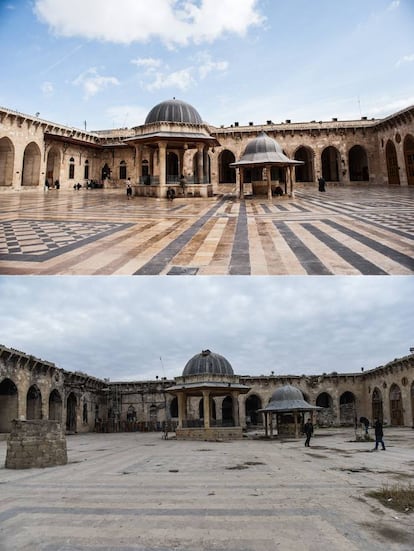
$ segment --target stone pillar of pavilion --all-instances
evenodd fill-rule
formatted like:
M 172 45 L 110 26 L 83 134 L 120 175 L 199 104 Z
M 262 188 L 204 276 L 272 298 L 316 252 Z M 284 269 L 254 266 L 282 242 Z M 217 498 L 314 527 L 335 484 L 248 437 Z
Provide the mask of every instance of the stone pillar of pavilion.
M 136 183 L 141 183 L 142 175 L 142 160 L 143 154 L 141 145 L 137 145 L 135 146 L 136 152 L 135 160 L 136 164 L 136 169 L 135 173 L 136 177 Z
M 180 149 L 179 152 L 179 176 L 184 175 L 184 157 L 186 149 L 186 145 L 185 143 L 183 149 Z
M 178 426 L 179 428 L 183 428 L 185 424 L 186 418 L 186 394 L 183 392 L 179 392 L 177 393 L 178 413 Z
M 233 390 L 232 395 L 232 413 L 235 426 L 239 426 L 240 422 L 239 413 L 239 405 L 238 400 L 239 392 Z
M 198 143 L 197 146 L 197 183 L 203 183 L 204 167 L 203 157 L 203 153 L 204 147 L 202 143 Z
M 203 390 L 202 394 L 203 396 L 203 401 L 204 421 L 204 428 L 209 430 L 210 426 L 210 415 L 211 417 L 210 410 L 210 391 L 208 390 Z
M 265 168 L 266 172 L 267 188 L 268 201 L 269 200 L 273 199 L 272 198 L 271 175 L 271 166 L 269 165 L 268 164 Z
M 159 196 L 163 198 L 166 196 L 166 187 L 167 183 L 166 164 L 167 156 L 166 154 L 167 144 L 164 140 L 158 143 L 159 159 L 159 182 L 160 192 Z
M 209 166 L 210 166 L 209 162 L 209 158 L 208 154 L 209 146 L 204 146 L 203 151 L 203 158 L 204 178 L 203 183 L 210 183 Z

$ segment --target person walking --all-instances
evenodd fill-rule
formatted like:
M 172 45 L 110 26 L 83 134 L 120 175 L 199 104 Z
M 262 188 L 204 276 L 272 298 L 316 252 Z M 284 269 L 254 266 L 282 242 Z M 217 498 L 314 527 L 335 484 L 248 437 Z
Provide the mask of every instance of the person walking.
M 304 429 L 303 429 L 305 436 L 306 434 L 305 447 L 310 447 L 310 441 L 314 431 L 313 426 L 313 425 L 310 419 L 308 419 L 304 426 Z
M 381 421 L 377 418 L 376 417 L 374 425 L 375 435 L 375 446 L 374 451 L 378 451 L 378 445 L 381 444 L 382 446 L 382 450 L 386 450 L 383 438 L 383 426 Z
M 326 184 L 325 180 L 322 176 L 318 178 L 318 188 L 319 192 L 325 192 L 326 190 L 325 188 Z

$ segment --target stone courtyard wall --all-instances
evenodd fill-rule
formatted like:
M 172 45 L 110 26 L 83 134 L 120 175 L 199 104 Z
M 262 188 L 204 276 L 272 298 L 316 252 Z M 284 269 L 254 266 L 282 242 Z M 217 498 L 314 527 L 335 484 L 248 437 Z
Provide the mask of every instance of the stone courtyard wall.
M 5 467 L 12 469 L 41 468 L 67 464 L 67 455 L 66 438 L 62 428 L 61 424 L 54 421 L 38 421 L 14 420 L 11 432 L 7 442 L 7 451 Z

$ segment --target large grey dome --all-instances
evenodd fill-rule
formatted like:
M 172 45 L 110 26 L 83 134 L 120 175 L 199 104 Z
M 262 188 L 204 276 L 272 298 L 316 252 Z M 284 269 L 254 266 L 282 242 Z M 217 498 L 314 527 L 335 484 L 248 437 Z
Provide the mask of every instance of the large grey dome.
M 270 402 L 279 402 L 293 400 L 303 400 L 303 395 L 301 391 L 297 388 L 291 385 L 286 385 L 281 387 L 274 391 L 271 398 Z
M 283 154 L 282 149 L 278 142 L 269 136 L 265 132 L 261 132 L 257 137 L 249 141 L 245 149 L 244 156 L 249 155 L 254 155 L 266 153 L 274 153 Z
M 174 99 L 162 102 L 153 107 L 147 116 L 145 122 L 145 124 L 160 122 L 182 123 L 193 124 L 202 124 L 202 118 L 196 109 L 186 102 Z
M 290 159 L 284 154 L 282 149 L 278 142 L 269 136 L 265 132 L 261 132 L 258 136 L 247 143 L 244 153 L 239 161 L 230 165 L 230 166 L 234 167 L 246 165 L 264 165 L 268 164 L 273 165 L 286 166 L 303 164 L 303 161 L 298 161 Z
M 183 376 L 205 374 L 234 375 L 233 368 L 226 358 L 209 350 L 203 350 L 202 352 L 196 355 L 189 360 L 186 365 L 183 372 Z

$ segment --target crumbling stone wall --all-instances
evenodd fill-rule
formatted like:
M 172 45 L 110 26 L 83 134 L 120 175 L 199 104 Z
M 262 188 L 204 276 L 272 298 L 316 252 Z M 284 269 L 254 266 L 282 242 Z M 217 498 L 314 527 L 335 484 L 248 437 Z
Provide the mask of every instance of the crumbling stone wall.
M 39 420 L 13 420 L 12 425 L 12 429 L 7 442 L 7 451 L 5 467 L 12 469 L 38 468 L 62 465 L 67 464 L 67 455 L 66 438 L 61 424 L 55 421 Z

